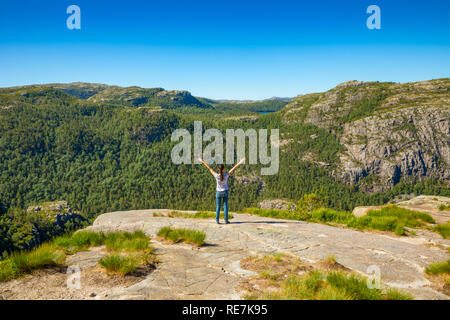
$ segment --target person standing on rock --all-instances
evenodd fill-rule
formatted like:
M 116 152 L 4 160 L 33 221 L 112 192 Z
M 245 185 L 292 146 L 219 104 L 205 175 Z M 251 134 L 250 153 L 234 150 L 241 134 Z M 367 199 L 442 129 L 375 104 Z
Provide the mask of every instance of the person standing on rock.
M 222 164 L 219 165 L 219 173 L 217 173 L 209 167 L 209 166 L 202 158 L 198 158 L 207 168 L 210 172 L 216 179 L 216 223 L 220 224 L 219 220 L 221 204 L 223 202 L 225 223 L 228 224 L 230 223 L 228 219 L 228 177 L 232 175 L 235 170 L 242 164 L 245 162 L 245 157 L 237 163 L 233 168 L 226 173 L 224 173 L 224 165 Z

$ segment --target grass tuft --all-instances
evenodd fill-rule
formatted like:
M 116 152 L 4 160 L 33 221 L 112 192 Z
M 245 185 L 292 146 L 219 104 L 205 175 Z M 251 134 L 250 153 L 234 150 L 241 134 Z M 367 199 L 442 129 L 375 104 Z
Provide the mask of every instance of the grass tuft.
M 157 235 L 161 237 L 171 241 L 175 243 L 181 242 L 185 242 L 197 245 L 198 246 L 202 246 L 206 237 L 205 233 L 201 231 L 179 228 L 174 229 L 167 226 L 160 229 Z
M 440 262 L 431 264 L 426 268 L 425 272 L 428 274 L 436 275 L 437 274 L 450 274 L 450 259 L 445 262 Z
M 7 281 L 19 277 L 24 274 L 30 273 L 37 269 L 51 266 L 60 265 L 64 263 L 66 256 L 64 250 L 61 249 L 51 244 L 46 243 L 31 251 L 24 251 L 13 253 L 7 257 L 8 258 L 0 262 L 0 281 Z
M 12 254 L 10 258 L 14 263 L 17 267 L 20 273 L 27 273 L 31 272 L 36 269 L 49 266 L 59 265 L 64 263 L 66 255 L 65 255 L 64 251 L 50 244 L 43 244 L 34 250 L 26 252 L 26 251 L 15 253 Z
M 67 254 L 73 254 L 77 252 L 86 250 L 92 246 L 99 246 L 105 244 L 108 250 L 116 251 L 135 252 L 139 254 L 118 257 L 119 253 L 114 253 L 105 257 L 101 264 L 108 265 L 111 270 L 117 270 L 118 273 L 127 274 L 131 273 L 141 264 L 149 260 L 152 256 L 152 248 L 149 244 L 149 239 L 142 231 L 128 232 L 113 232 L 107 233 L 86 231 L 82 231 L 73 234 L 69 234 L 58 237 L 47 243 L 43 244 L 35 249 L 30 251 L 23 251 L 10 254 L 6 259 L 0 262 L 0 281 L 7 281 L 28 273 L 40 268 L 63 264 Z

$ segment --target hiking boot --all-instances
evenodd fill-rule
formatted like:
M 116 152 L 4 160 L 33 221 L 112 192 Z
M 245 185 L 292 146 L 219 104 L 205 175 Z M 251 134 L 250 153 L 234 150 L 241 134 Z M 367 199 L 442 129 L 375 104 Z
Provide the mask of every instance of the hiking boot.
M 226 224 L 230 224 L 230 223 L 227 219 L 225 222 Z
M 216 220 L 216 223 L 219 224 L 220 224 L 219 220 Z

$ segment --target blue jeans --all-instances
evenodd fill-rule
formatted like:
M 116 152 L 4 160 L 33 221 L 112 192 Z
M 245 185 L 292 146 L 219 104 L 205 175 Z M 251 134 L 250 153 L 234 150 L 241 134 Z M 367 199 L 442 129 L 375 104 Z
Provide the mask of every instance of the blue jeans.
M 225 221 L 228 221 L 228 190 L 224 191 L 217 191 L 216 194 L 216 221 L 219 221 L 220 211 L 221 206 L 221 202 L 223 202 L 224 210 L 224 215 Z

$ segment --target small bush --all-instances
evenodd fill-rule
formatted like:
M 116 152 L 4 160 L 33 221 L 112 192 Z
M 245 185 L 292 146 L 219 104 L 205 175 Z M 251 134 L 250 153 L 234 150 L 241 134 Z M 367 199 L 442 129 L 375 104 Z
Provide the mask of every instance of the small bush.
M 182 242 L 182 241 L 200 246 L 204 244 L 204 241 L 207 235 L 203 232 L 194 230 L 180 228 L 176 229 L 172 229 L 172 228 L 167 226 L 160 229 L 157 235 L 171 241 L 175 243 Z
M 331 272 L 327 275 L 326 280 L 328 284 L 341 292 L 343 292 L 349 297 L 353 300 L 380 300 L 383 296 L 381 290 L 377 289 L 369 289 L 367 285 L 366 280 L 362 278 L 355 275 L 347 275 L 341 272 Z

